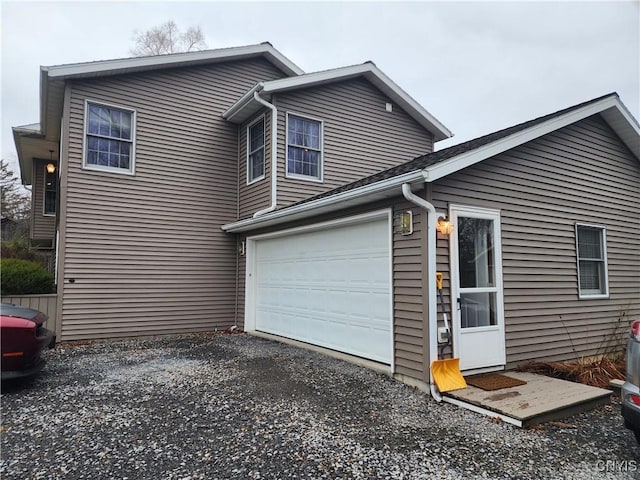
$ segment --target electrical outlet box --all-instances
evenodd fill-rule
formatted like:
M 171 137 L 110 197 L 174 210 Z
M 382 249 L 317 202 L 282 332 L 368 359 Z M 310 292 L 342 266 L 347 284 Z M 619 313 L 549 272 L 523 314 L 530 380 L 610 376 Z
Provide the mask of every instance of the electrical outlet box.
M 441 343 L 446 343 L 448 340 L 447 329 L 443 327 L 439 327 L 441 328 L 438 328 L 438 342 Z

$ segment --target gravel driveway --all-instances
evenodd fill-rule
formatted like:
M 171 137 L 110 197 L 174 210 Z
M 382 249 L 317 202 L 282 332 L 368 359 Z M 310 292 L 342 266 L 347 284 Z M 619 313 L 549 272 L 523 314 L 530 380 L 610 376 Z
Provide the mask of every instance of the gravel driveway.
M 527 431 L 445 404 L 438 404 L 425 394 L 375 372 L 299 348 L 241 334 L 231 335 L 195 335 L 81 345 L 61 345 L 46 354 L 49 363 L 42 375 L 29 382 L 2 386 L 2 479 L 166 479 L 389 478 L 462 479 L 485 478 L 516 479 L 596 479 L 640 477 L 639 449 L 631 433 L 623 429 L 618 402 L 558 423 Z

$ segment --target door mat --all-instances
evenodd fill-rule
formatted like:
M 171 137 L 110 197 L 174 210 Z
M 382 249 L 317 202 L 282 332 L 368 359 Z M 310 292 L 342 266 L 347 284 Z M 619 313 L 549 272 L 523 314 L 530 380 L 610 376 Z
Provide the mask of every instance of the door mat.
M 528 382 L 524 381 L 504 375 L 495 373 L 491 373 L 489 374 L 484 374 L 467 377 L 465 377 L 466 383 L 484 390 L 491 391 L 523 385 Z

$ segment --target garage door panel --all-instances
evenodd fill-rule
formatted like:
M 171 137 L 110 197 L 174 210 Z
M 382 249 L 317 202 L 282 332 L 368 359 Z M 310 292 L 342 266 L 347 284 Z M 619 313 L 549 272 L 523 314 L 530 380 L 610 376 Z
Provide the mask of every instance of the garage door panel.
M 357 224 L 255 241 L 255 321 L 256 329 L 387 363 L 391 363 L 391 322 L 390 239 L 387 216 Z

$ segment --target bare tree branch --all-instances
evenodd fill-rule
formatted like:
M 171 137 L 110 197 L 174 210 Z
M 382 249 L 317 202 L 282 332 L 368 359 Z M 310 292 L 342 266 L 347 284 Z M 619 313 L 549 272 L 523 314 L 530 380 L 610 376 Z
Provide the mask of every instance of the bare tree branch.
M 207 47 L 203 32 L 199 26 L 191 26 L 182 34 L 177 25 L 172 19 L 160 25 L 154 27 L 144 32 L 134 31 L 134 47 L 130 49 L 130 54 L 134 56 L 160 55 L 173 53 L 194 51 L 206 49 Z

